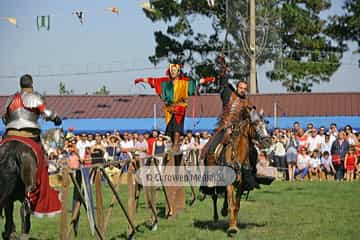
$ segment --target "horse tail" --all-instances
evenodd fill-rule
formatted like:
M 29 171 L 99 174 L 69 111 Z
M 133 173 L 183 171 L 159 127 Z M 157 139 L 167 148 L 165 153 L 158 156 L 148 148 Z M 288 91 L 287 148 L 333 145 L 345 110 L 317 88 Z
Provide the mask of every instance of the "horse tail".
M 0 146 L 0 202 L 0 209 L 4 201 L 10 196 L 11 196 L 15 189 L 18 180 L 19 170 L 20 172 L 19 163 L 19 153 L 17 152 L 17 148 L 16 143 L 12 142 L 7 142 Z

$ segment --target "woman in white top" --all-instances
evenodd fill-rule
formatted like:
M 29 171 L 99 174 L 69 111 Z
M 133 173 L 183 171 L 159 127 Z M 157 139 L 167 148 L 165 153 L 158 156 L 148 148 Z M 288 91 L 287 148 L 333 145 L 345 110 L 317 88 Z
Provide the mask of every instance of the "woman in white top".
M 307 150 L 304 146 L 303 148 L 302 146 L 300 154 L 298 154 L 297 159 L 297 167 L 295 170 L 295 175 L 297 175 L 301 173 L 301 180 L 304 180 L 305 176 L 308 174 L 309 168 L 309 155 L 307 155 Z
M 320 171 L 320 164 L 321 164 L 319 152 L 316 148 L 312 153 L 310 159 L 310 181 L 314 180 L 313 179 L 313 175 L 319 177 Z

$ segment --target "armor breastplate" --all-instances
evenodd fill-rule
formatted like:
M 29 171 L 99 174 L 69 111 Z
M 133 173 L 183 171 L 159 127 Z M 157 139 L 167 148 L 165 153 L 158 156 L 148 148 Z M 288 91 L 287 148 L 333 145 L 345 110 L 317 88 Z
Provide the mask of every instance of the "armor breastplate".
M 8 104 L 6 106 L 9 122 L 6 126 L 6 129 L 15 128 L 13 129 L 34 128 L 39 129 L 38 121 L 40 114 L 38 108 L 43 102 L 41 98 L 37 94 L 29 93 L 23 92 L 25 93 L 18 93 L 9 98 Z

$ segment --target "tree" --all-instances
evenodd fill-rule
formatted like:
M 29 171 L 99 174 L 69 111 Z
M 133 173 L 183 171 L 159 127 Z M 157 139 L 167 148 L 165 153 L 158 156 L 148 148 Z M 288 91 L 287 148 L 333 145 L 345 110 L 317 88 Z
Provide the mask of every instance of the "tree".
M 343 16 L 336 15 L 331 18 L 331 24 L 327 30 L 328 34 L 336 38 L 340 41 L 342 45 L 347 47 L 345 41 L 352 41 L 357 42 L 358 46 L 357 53 L 360 53 L 360 0 L 346 0 L 343 7 L 344 11 L 345 11 Z
M 100 89 L 95 92 L 94 91 L 94 95 L 101 96 L 107 96 L 111 93 L 110 92 L 106 87 L 104 84 Z
M 344 50 L 342 46 L 334 43 L 329 35 L 326 34 L 326 21 L 319 17 L 321 12 L 330 8 L 331 4 L 331 0 L 315 0 L 309 1 L 304 0 L 300 1 L 283 1 L 280 9 L 280 13 L 282 17 L 281 33 L 282 45 L 282 50 L 283 54 L 278 57 L 275 61 L 275 69 L 267 74 L 274 81 L 281 81 L 283 86 L 290 92 L 310 92 L 313 85 L 321 83 L 322 81 L 326 82 L 330 81 L 330 78 L 340 65 L 340 60 Z
M 212 8 L 207 1 L 197 0 L 172 1 L 166 0 L 154 0 L 152 4 L 152 9 L 144 9 L 146 16 L 154 22 L 163 20 L 168 26 L 166 32 L 158 31 L 154 33 L 156 42 L 155 53 L 148 59 L 155 65 L 164 60 L 171 62 L 185 63 L 191 67 L 190 76 L 195 77 L 214 75 L 214 58 L 220 53 L 224 53 L 230 58 L 230 65 L 235 74 L 234 78 L 239 79 L 247 75 L 248 61 L 245 44 L 247 36 L 243 37 L 247 30 L 244 26 L 248 26 L 247 13 L 249 8 L 246 0 L 217 0 Z M 317 14 L 331 6 L 329 0 L 315 0 L 311 1 L 301 0 L 296 1 L 286 0 L 257 0 L 256 15 L 257 26 L 265 26 L 267 35 L 263 46 L 265 50 L 257 60 L 257 64 L 261 65 L 267 61 L 275 62 L 274 70 L 267 74 L 272 81 L 281 81 L 288 91 L 310 91 L 313 84 L 328 80 L 338 67 L 341 55 L 333 53 L 342 49 L 332 45 L 331 39 L 324 33 L 325 23 Z M 210 33 L 203 28 L 195 32 L 196 24 L 192 21 L 197 15 L 208 20 L 211 29 Z
M 67 90 L 65 84 L 66 83 L 60 82 L 59 85 L 59 95 L 70 95 L 74 94 L 74 90 L 73 89 L 71 90 Z

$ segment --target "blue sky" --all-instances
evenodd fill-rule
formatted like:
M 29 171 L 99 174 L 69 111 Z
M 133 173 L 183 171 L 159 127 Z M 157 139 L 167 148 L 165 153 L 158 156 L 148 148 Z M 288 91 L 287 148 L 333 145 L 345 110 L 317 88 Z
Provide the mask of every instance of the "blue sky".
M 35 77 L 35 87 L 39 92 L 49 94 L 57 94 L 59 82 L 64 82 L 68 89 L 72 89 L 77 93 L 93 92 L 101 86 L 106 85 L 112 94 L 129 94 L 152 93 L 152 89 L 144 89 L 134 86 L 132 80 L 137 77 L 146 76 L 163 76 L 166 65 L 165 61 L 156 68 L 148 61 L 148 56 L 153 54 L 155 45 L 153 32 L 160 29 L 164 29 L 164 25 L 160 23 L 155 24 L 146 18 L 140 7 L 140 3 L 146 0 L 76 0 L 63 0 L 59 1 L 47 0 L 1 0 L 0 5 L 0 17 L 16 17 L 18 21 L 18 29 L 4 21 L 0 21 L 0 85 L 0 95 L 10 94 L 18 89 L 18 79 L 23 73 L 38 74 L 49 74 L 60 73 L 67 74 L 72 72 L 117 71 L 110 74 L 95 74 L 76 76 Z M 341 68 L 332 76 L 332 81 L 313 88 L 313 92 L 360 91 L 360 84 L 358 84 L 360 70 L 357 66 L 358 55 L 354 55 L 349 52 L 345 54 Z M 286 92 L 284 88 L 278 83 L 270 83 L 264 73 L 270 69 L 270 65 L 258 67 L 259 88 L 262 93 Z M 36 15 L 51 15 L 49 32 L 45 30 L 38 31 L 36 27 Z M 85 24 L 81 25 L 76 17 L 71 14 L 75 10 L 81 10 L 85 12 Z M 343 0 L 336 0 L 331 10 L 327 14 L 340 13 Z M 117 5 L 121 10 L 118 16 L 103 9 Z M 17 78 L 4 78 L 9 75 Z M 351 44 L 352 48 L 356 48 L 355 44 Z

